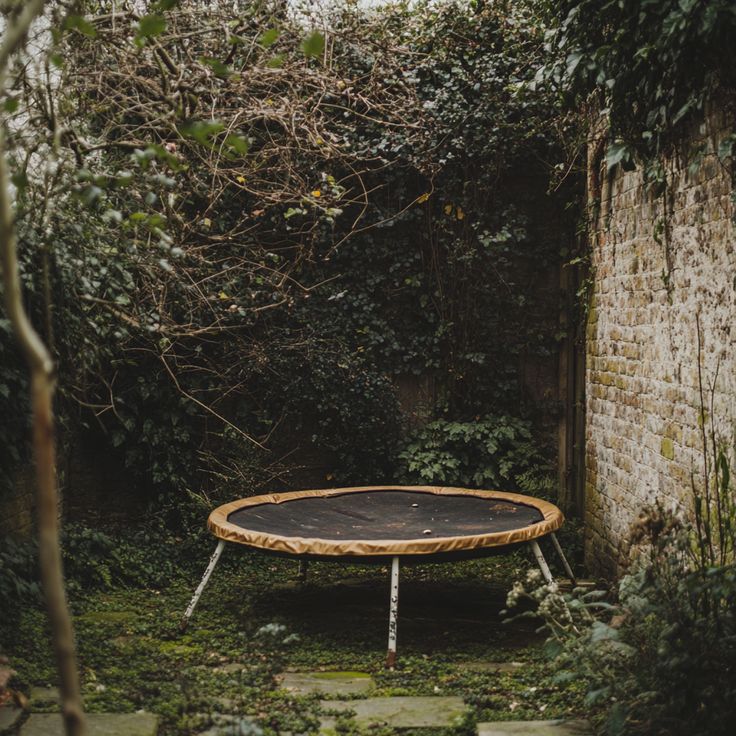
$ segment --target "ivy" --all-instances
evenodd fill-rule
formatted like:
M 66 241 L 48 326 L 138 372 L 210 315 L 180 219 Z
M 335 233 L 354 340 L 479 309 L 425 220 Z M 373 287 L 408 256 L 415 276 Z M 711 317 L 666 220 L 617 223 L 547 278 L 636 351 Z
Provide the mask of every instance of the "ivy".
M 649 161 L 664 152 L 683 136 L 692 120 L 702 117 L 710 100 L 723 105 L 733 89 L 736 52 L 733 40 L 736 29 L 736 8 L 731 0 L 623 0 L 602 3 L 595 0 L 549 0 L 545 5 L 548 26 L 545 42 L 546 59 L 537 75 L 537 82 L 549 82 L 574 104 L 584 103 L 593 91 L 611 128 L 611 146 L 608 153 L 608 165 L 629 165 L 635 154 Z
M 545 466 L 544 453 L 530 452 L 548 428 L 554 405 L 530 399 L 522 381 L 523 365 L 548 362 L 556 351 L 556 270 L 570 224 L 560 215 L 575 188 L 567 183 L 548 193 L 562 152 L 558 132 L 575 137 L 552 94 L 531 92 L 526 84 L 541 61 L 542 38 L 533 8 L 525 3 L 392 5 L 368 11 L 343 4 L 320 26 L 292 22 L 255 7 L 236 18 L 225 4 L 214 8 L 216 32 L 202 34 L 199 4 L 182 2 L 172 14 L 162 6 L 140 20 L 87 18 L 97 31 L 63 47 L 65 84 L 59 109 L 67 124 L 99 148 L 78 167 L 70 151 L 51 229 L 41 230 L 35 215 L 42 192 L 32 177 L 19 196 L 18 225 L 23 238 L 24 284 L 39 325 L 49 313 L 59 371 L 61 436 L 92 432 L 152 495 L 205 491 L 209 498 L 311 483 L 394 482 L 417 459 L 424 449 L 398 457 L 408 440 L 439 454 L 459 450 L 458 438 L 433 423 L 426 438 L 409 433 L 395 385 L 408 376 L 435 386 L 425 411 L 430 420 L 466 428 L 469 447 L 488 442 L 499 427 L 512 427 L 502 468 L 484 460 L 476 474 L 462 470 L 467 484 L 518 484 L 532 465 Z M 21 419 L 19 372 L 9 363 L 0 383 L 8 386 L 8 415 Z M 167 64 L 181 64 L 198 96 L 174 92 Z M 36 266 L 39 251 L 50 261 L 51 292 L 43 294 Z M 13 346 L 0 332 L 0 350 L 9 355 Z M 168 128 L 161 129 L 161 106 L 168 105 Z M 9 446 L 19 450 L 17 423 Z M 127 94 L 137 101 L 131 110 L 123 104 Z M 326 26 L 327 34 L 304 29 Z

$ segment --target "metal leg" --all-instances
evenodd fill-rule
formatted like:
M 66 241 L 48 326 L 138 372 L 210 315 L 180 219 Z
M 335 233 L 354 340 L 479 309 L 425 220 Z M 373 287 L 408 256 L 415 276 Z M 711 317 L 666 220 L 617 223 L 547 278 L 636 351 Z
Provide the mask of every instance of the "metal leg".
M 398 614 L 399 586 L 399 557 L 392 557 L 391 570 L 390 609 L 389 625 L 388 648 L 386 666 L 392 669 L 395 665 L 396 661 Z
M 538 565 L 547 584 L 553 582 L 553 578 L 537 541 L 531 539 L 530 544 Z
M 297 578 L 299 583 L 303 584 L 307 582 L 308 570 L 308 561 L 304 559 L 299 560 L 298 574 Z
M 574 574 L 564 554 L 560 544 L 554 532 L 550 534 L 554 546 L 560 558 L 566 573 L 573 586 L 576 586 L 577 584 Z
M 199 584 L 188 607 L 187 608 L 182 619 L 180 627 L 182 631 L 186 629 L 190 618 L 193 613 L 214 569 L 218 562 L 224 548 L 225 543 L 224 540 L 219 540 L 216 548 L 210 559 L 202 579 Z

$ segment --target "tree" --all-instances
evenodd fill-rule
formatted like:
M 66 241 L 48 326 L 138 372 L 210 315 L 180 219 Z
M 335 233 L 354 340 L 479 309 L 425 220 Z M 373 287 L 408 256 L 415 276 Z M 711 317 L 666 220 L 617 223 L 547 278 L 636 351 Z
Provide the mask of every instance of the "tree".
M 14 59 L 24 47 L 31 27 L 43 13 L 46 4 L 44 0 L 31 0 L 8 18 L 0 47 L 0 101 L 4 104 L 0 113 L 0 257 L 6 313 L 15 332 L 31 373 L 31 402 L 33 417 L 33 443 L 37 479 L 39 556 L 42 582 L 60 680 L 61 705 L 66 733 L 70 736 L 81 736 L 87 730 L 81 698 L 72 622 L 67 603 L 63 575 L 59 537 L 59 514 L 53 403 L 55 383 L 54 364 L 49 350 L 33 326 L 24 308 L 22 297 L 13 206 L 13 193 L 7 158 L 5 111 L 13 107 L 6 93 L 9 74 Z

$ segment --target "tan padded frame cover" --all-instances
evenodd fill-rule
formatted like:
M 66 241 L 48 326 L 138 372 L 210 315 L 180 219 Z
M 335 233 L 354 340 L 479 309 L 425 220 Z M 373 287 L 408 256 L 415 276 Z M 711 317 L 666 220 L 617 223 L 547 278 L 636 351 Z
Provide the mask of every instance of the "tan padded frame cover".
M 553 504 L 530 496 L 506 492 L 430 486 L 369 486 L 301 491 L 263 495 L 237 500 L 221 506 L 212 511 L 208 520 L 208 528 L 215 536 L 223 540 L 294 555 L 344 556 L 420 555 L 478 549 L 519 543 L 544 536 L 560 528 L 564 520 L 562 512 Z M 228 522 L 228 515 L 249 505 L 276 504 L 309 497 L 323 497 L 380 490 L 395 490 L 443 495 L 467 495 L 509 501 L 537 508 L 544 518 L 541 522 L 518 529 L 479 535 L 399 540 L 344 540 L 298 537 L 287 537 L 248 530 Z

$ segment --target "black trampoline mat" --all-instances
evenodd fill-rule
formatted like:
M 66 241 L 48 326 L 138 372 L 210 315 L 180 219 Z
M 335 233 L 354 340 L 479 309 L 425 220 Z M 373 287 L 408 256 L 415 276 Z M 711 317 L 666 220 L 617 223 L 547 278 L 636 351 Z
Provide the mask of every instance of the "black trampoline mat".
M 474 536 L 514 530 L 533 525 L 543 520 L 543 514 L 535 507 L 506 500 L 467 495 L 438 494 L 395 490 L 381 490 L 325 496 L 309 496 L 279 503 L 266 503 L 244 507 L 229 514 L 227 518 L 230 523 L 251 531 L 283 537 L 298 537 L 334 540 L 398 540 Z

